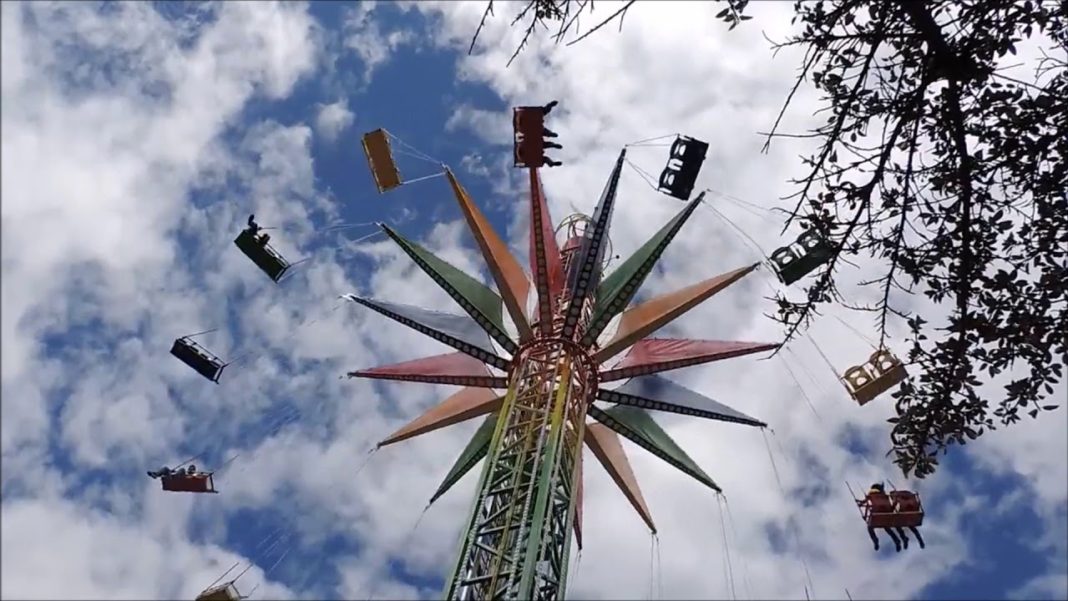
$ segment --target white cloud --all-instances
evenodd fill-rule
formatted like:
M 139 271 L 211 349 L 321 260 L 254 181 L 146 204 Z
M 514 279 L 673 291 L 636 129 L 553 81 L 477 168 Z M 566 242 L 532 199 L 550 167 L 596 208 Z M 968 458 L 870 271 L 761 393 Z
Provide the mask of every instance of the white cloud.
M 415 35 L 412 31 L 404 30 L 383 31 L 381 21 L 372 16 L 379 5 L 375 0 L 358 2 L 346 10 L 343 26 L 345 46 L 355 52 L 364 66 L 363 80 L 365 84 L 370 82 L 375 71 L 389 60 L 392 54 L 401 47 L 415 42 Z
M 393 244 L 380 238 L 347 249 L 346 234 L 316 230 L 337 211 L 316 185 L 308 125 L 242 122 L 243 108 L 256 97 L 282 98 L 317 65 L 318 34 L 303 5 L 223 3 L 192 37 L 184 24 L 163 21 L 147 4 L 119 4 L 105 17 L 89 5 L 3 4 L 3 420 L 3 596 L 189 598 L 241 557 L 221 548 L 236 510 L 275 509 L 301 548 L 316 549 L 332 534 L 359 542 L 359 550 L 324 559 L 340 578 L 340 596 L 410 597 L 437 593 L 398 583 L 386 560 L 403 558 L 406 570 L 428 578 L 444 577 L 477 479 L 470 475 L 413 523 L 476 425 L 470 422 L 380 450 L 365 465 L 366 449 L 452 390 L 448 387 L 338 379 L 344 371 L 446 351 L 438 343 L 335 297 L 347 291 L 455 311 L 455 305 Z M 759 29 L 742 27 L 728 34 L 712 17 L 717 7 L 685 2 L 632 14 L 622 34 L 597 35 L 566 51 L 538 42 L 507 71 L 504 65 L 518 40 L 501 16 L 487 29 L 478 53 L 459 62 L 463 78 L 483 82 L 511 104 L 561 100 L 552 118 L 567 166 L 543 173 L 554 217 L 593 206 L 621 143 L 681 129 L 714 144 L 700 183 L 766 205 L 783 194 L 798 148 L 779 146 L 762 156 L 756 130 L 767 128 L 788 88 L 796 61 L 785 54 L 770 62 Z M 821 418 L 813 416 L 778 363 L 744 359 L 671 374 L 680 381 L 772 424 L 790 459 L 775 454 L 785 487 L 818 489 L 807 502 L 781 498 L 760 434 L 747 428 L 667 416 L 661 422 L 727 492 L 738 536 L 730 551 L 739 589 L 747 572 L 754 595 L 803 598 L 802 549 L 821 599 L 848 587 L 855 598 L 911 595 L 968 558 L 959 528 L 965 508 L 949 509 L 926 526 L 929 549 L 879 561 L 839 481 L 876 479 L 895 472 L 879 453 L 860 459 L 839 446 L 847 427 L 873 449 L 885 444 L 886 400 L 859 409 L 850 403 L 810 347 L 800 346 L 796 364 L 823 384 L 809 387 Z M 664 596 L 707 598 L 724 592 L 718 517 L 710 492 L 625 442 L 661 534 Z M 649 539 L 632 510 L 593 460 L 587 462 L 586 548 L 571 594 L 581 598 L 633 598 L 646 590 Z M 706 211 L 699 211 L 675 243 L 645 289 L 673 289 L 760 258 Z M 1043 425 L 1042 434 L 1015 441 L 999 431 L 974 446 L 991 470 L 1019 470 L 1051 507 L 1065 503 L 1061 481 L 1040 476 L 1063 467 L 1063 430 Z M 754 274 L 754 283 L 727 290 L 681 321 L 685 335 L 774 341 L 779 330 L 758 315 L 767 274 Z M 617 253 L 631 252 L 682 205 L 650 191 L 628 170 L 612 231 Z M 241 454 L 217 480 L 224 493 L 207 499 L 161 494 L 143 469 L 203 452 L 215 459 Z M 235 234 L 253 211 L 287 258 L 313 258 L 276 287 L 231 245 Z M 215 387 L 165 354 L 173 337 L 221 324 L 232 326 L 203 337 L 205 345 L 236 362 Z M 347 16 L 346 36 L 370 73 L 404 42 L 406 33 L 384 33 L 363 2 Z M 470 274 L 486 272 L 452 206 L 453 221 L 438 223 L 421 243 Z M 481 13 L 480 3 L 413 4 L 441 16 L 442 40 L 464 50 Z M 865 344 L 831 328 L 821 331 L 831 359 L 841 366 L 866 354 Z M 73 61 L 62 49 L 69 40 L 124 59 L 115 73 Z M 465 164 L 494 174 L 511 159 L 498 137 Z M 771 32 L 787 27 L 789 6 L 752 4 L 759 25 Z M 520 207 L 511 224 L 517 254 L 525 255 L 520 197 L 502 193 L 475 201 Z M 729 213 L 769 250 L 778 234 L 756 215 Z M 470 106 L 449 123 L 505 123 L 508 117 Z M 771 544 L 766 529 L 786 529 L 790 516 L 800 523 L 801 543 Z M 957 490 L 950 475 L 922 484 L 929 503 Z M 41 581 L 40 556 L 69 567 L 71 578 Z M 632 149 L 633 161 L 656 170 L 664 149 Z M 257 560 L 242 593 L 261 580 L 269 561 Z M 290 594 L 267 581 L 267 598 Z M 527 185 L 514 172 L 498 186 Z M 788 128 L 811 118 L 794 110 Z M 40 27 L 28 29 L 22 14 L 31 13 Z M 287 410 L 300 418 L 277 427 Z M 56 465 L 55 448 L 73 465 Z
M 316 129 L 327 141 L 335 141 L 341 133 L 352 125 L 355 117 L 353 112 L 348 109 L 347 100 L 343 98 L 336 102 L 319 106 L 315 121 Z
M 767 155 L 759 152 L 764 140 L 756 133 L 770 128 L 792 84 L 801 55 L 785 50 L 772 59 L 762 32 L 777 40 L 790 28 L 791 4 L 751 3 L 752 21 L 730 32 L 713 15 L 721 8 L 707 3 L 665 3 L 632 7 L 621 34 L 606 29 L 573 47 L 556 46 L 543 34 L 509 67 L 505 67 L 522 34 L 505 11 L 489 21 L 472 56 L 460 62 L 461 77 L 490 86 L 509 106 L 561 101 L 549 119 L 565 149 L 558 151 L 564 167 L 542 171 L 552 213 L 558 220 L 575 205 L 589 212 L 598 198 L 619 147 L 633 141 L 678 131 L 712 143 L 698 184 L 770 208 L 792 190 L 786 180 L 798 174 L 796 156 L 805 152 L 805 142 L 774 144 Z M 742 563 L 749 566 L 757 594 L 766 598 L 804 597 L 798 553 L 804 552 L 817 585 L 812 597 L 838 596 L 845 587 L 857 598 L 908 597 L 969 559 L 957 524 L 962 512 L 938 504 L 956 491 L 952 474 L 944 473 L 920 485 L 940 519 L 926 522 L 928 550 L 878 562 L 841 481 L 868 482 L 888 477 L 906 486 L 889 460 L 883 457 L 892 402 L 886 397 L 861 409 L 851 402 L 810 343 L 795 343 L 789 362 L 813 399 L 819 418 L 806 405 L 780 359 L 767 362 L 745 359 L 680 371 L 669 376 L 772 424 L 790 457 L 806 457 L 805 462 L 777 460 L 787 490 L 804 486 L 823 491 L 805 504 L 780 496 L 760 435 L 748 429 L 667 416 L 661 422 L 728 493 L 743 548 L 732 550 L 736 578 Z M 723 576 L 717 568 L 720 543 L 712 496 L 674 470 L 628 444 L 627 449 L 661 533 L 666 598 L 700 598 L 723 595 Z M 597 467 L 587 470 L 586 547 L 572 595 L 584 598 L 634 598 L 646 589 L 649 543 L 632 511 Z M 683 230 L 644 287 L 647 292 L 671 290 L 763 258 L 710 211 L 700 210 Z M 695 337 L 775 341 L 782 333 L 760 313 L 773 311 L 761 299 L 780 284 L 762 269 L 745 282 L 713 298 L 680 320 L 676 333 Z M 654 192 L 628 168 L 616 208 L 612 236 L 616 252 L 627 256 L 682 205 Z M 1052 435 L 1032 438 L 1031 448 L 1019 448 L 1011 431 L 992 433 L 973 447 L 1000 458 L 1015 457 L 1003 468 L 1066 473 L 1063 428 L 1047 419 Z M 417 5 L 440 20 L 438 43 L 464 53 L 482 14 L 481 3 Z M 824 320 L 812 331 L 838 372 L 865 359 L 871 351 L 863 340 L 833 320 Z M 713 195 L 713 204 L 769 252 L 786 242 L 769 216 Z M 484 134 L 487 142 L 507 153 L 508 114 L 461 104 L 447 124 Z M 803 85 L 783 123 L 782 131 L 800 131 L 813 122 L 817 102 Z M 770 548 L 765 529 L 773 523 L 784 529 L 790 516 L 800 523 L 802 552 L 788 537 L 785 551 Z M 664 162 L 664 148 L 630 148 L 627 157 L 656 176 Z M 1033 485 L 1043 491 L 1035 501 L 1064 503 L 1068 493 L 1059 476 Z M 855 457 L 839 446 L 848 429 L 873 451 L 870 458 Z M 871 272 L 869 263 L 847 276 L 848 283 L 858 281 Z M 513 243 L 522 249 L 524 232 L 516 228 Z M 614 7 L 598 5 L 598 14 L 610 15 Z

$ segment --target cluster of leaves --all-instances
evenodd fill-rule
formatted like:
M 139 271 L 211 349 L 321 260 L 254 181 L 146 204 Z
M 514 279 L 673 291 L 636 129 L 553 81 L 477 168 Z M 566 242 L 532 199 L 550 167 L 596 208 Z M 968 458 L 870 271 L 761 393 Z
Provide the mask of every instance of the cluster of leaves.
M 593 14 L 595 7 L 594 0 L 528 0 L 509 24 L 513 27 L 523 24 L 524 36 L 516 48 L 509 61 L 509 65 L 516 58 L 539 28 L 545 30 L 556 29 L 551 38 L 558 44 L 568 35 L 581 27 L 580 17 L 584 14 Z M 715 0 L 728 4 L 716 17 L 728 24 L 731 30 L 742 22 L 753 18 L 742 13 L 749 0 Z M 617 21 L 620 28 L 629 9 L 635 4 L 637 0 L 627 0 L 622 6 L 588 30 L 565 45 L 570 46 L 596 32 L 609 23 Z M 488 18 L 494 15 L 494 0 L 488 0 L 484 13 L 474 34 L 468 52 L 472 52 L 479 36 Z
M 780 136 L 812 138 L 819 149 L 805 160 L 790 219 L 823 235 L 834 252 L 816 274 L 802 303 L 780 298 L 778 319 L 787 326 L 787 341 L 808 326 L 822 304 L 831 303 L 876 314 L 882 343 L 889 314 L 905 319 L 911 328 L 910 377 L 895 393 L 896 409 L 891 436 L 895 460 L 905 473 L 922 477 L 935 471 L 940 453 L 999 425 L 1017 422 L 1022 408 L 1033 417 L 1056 406 L 1042 403 L 1062 378 L 1068 352 L 1068 123 L 1068 3 L 1031 0 L 798 0 L 794 6 L 796 34 L 774 48 L 796 46 L 806 49 L 799 76 L 767 141 Z M 861 307 L 850 305 L 834 284 L 838 268 L 851 254 L 880 258 L 887 269 L 881 277 L 861 284 L 877 288 L 881 302 Z M 796 91 L 805 83 L 819 89 L 827 123 L 805 134 L 781 134 L 776 130 Z M 537 25 L 558 20 L 557 41 L 570 29 L 588 2 L 532 0 L 513 26 L 533 11 L 524 44 Z M 1056 57 L 1043 52 L 1030 83 L 1007 76 L 998 65 L 1017 52 L 1016 44 L 1037 38 L 1060 47 Z M 731 0 L 717 16 L 733 28 L 745 19 L 746 0 Z M 979 391 L 1000 375 L 1009 378 L 1001 398 L 993 403 Z M 900 306 L 916 293 L 926 295 L 934 309 Z M 630 3 L 578 39 L 619 18 Z M 943 327 L 927 327 L 928 321 L 946 322 Z
M 853 308 L 875 311 L 884 338 L 888 314 L 908 319 L 912 341 L 908 357 L 914 375 L 894 395 L 897 411 L 891 435 L 895 460 L 905 473 L 922 477 L 934 471 L 938 454 L 1001 424 L 1017 422 L 1022 408 L 1034 415 L 1056 406 L 1040 404 L 1062 377 L 1068 351 L 1068 196 L 1068 70 L 1064 58 L 1043 58 L 1033 84 L 999 74 L 998 65 L 1024 39 L 1038 35 L 1063 45 L 1068 19 L 1068 5 L 1004 0 L 937 1 L 891 0 L 846 0 L 835 2 L 796 2 L 794 19 L 803 29 L 782 45 L 803 46 L 807 51 L 795 89 L 809 79 L 822 92 L 828 115 L 826 123 L 805 135 L 818 139 L 818 150 L 806 159 L 792 218 L 828 237 L 836 253 L 817 275 L 803 303 L 779 298 L 779 317 L 788 327 L 788 337 L 807 326 L 821 302 L 847 303 L 834 284 L 837 267 L 851 253 L 883 258 L 886 274 L 862 285 L 878 287 L 881 300 L 873 306 Z M 1016 377 L 1004 385 L 1005 395 L 993 406 L 981 393 L 983 372 L 990 379 L 1010 370 Z M 891 290 L 925 294 L 936 308 L 911 312 L 894 304 Z M 945 313 L 947 325 L 930 330 L 922 313 Z

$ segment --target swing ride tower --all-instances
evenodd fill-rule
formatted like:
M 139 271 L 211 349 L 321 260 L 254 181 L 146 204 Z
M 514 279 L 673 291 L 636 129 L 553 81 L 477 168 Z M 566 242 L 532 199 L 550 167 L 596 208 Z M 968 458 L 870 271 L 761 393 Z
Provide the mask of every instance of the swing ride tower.
M 559 290 L 547 290 L 552 304 L 533 326 L 533 337 L 519 348 L 486 463 L 446 595 L 447 599 L 542 599 L 563 597 L 571 530 L 579 477 L 578 464 L 585 429 L 586 409 L 597 386 L 597 371 L 588 349 L 565 333 L 583 331 L 590 321 L 594 299 L 591 293 L 582 298 L 572 292 L 580 280 L 572 279 Z M 567 244 L 560 257 L 563 274 L 578 274 L 582 220 L 574 220 L 565 226 Z M 544 246 L 544 240 L 534 240 L 534 246 Z
M 445 599 L 564 599 L 572 539 L 582 548 L 584 446 L 598 460 L 653 534 L 657 530 L 621 442 L 623 437 L 719 494 L 722 490 L 652 418 L 659 411 L 763 429 L 767 424 L 659 375 L 663 372 L 775 349 L 779 344 L 653 337 L 657 331 L 756 269 L 760 263 L 735 268 L 678 290 L 648 296 L 642 303 L 630 304 L 645 280 L 704 197 L 690 198 L 708 144 L 682 135 L 674 141 L 657 190 L 686 203 L 679 212 L 608 274 L 609 233 L 627 148 L 620 152 L 592 215 L 572 215 L 554 230 L 538 170 L 545 162 L 544 107 L 519 107 L 515 114 L 515 164 L 529 175 L 529 270 L 524 269 L 448 167 L 444 173 L 497 290 L 460 270 L 383 223 L 383 232 L 464 311 L 461 315 L 353 295 L 345 298 L 453 348 L 453 352 L 348 373 L 349 377 L 460 386 L 459 390 L 377 444 L 378 448 L 481 416 L 482 421 L 430 500 L 431 504 L 485 459 L 473 504 L 461 533 L 458 555 L 444 586 Z M 379 193 L 405 184 L 391 154 L 389 131 L 377 130 L 364 135 L 364 148 Z M 173 353 L 208 379 L 217 382 L 222 362 L 185 339 L 176 340 Z M 803 276 L 784 272 L 793 269 L 812 270 L 814 261 L 793 261 L 817 252 L 808 245 L 791 255 L 782 248 L 773 255 L 773 268 L 784 282 Z M 866 371 L 870 381 L 885 389 L 881 371 Z M 895 367 L 880 355 L 884 369 Z
M 620 435 L 719 493 L 720 489 L 651 417 L 651 409 L 758 427 L 766 424 L 655 374 L 661 372 L 773 349 L 775 344 L 648 337 L 652 333 L 752 271 L 757 265 L 745 266 L 628 307 L 639 287 L 702 199 L 688 200 L 680 212 L 605 278 L 610 225 L 627 150 L 621 150 L 592 216 L 574 215 L 554 230 L 536 164 L 520 162 L 522 139 L 517 134 L 516 165 L 529 171 L 529 275 L 522 267 L 449 169 L 445 175 L 496 285 L 496 292 L 383 224 L 383 229 L 467 314 L 456 315 L 351 295 L 347 298 L 454 348 L 457 352 L 348 373 L 352 377 L 458 385 L 465 387 L 379 443 L 380 447 L 479 416 L 485 418 L 431 499 L 431 504 L 480 461 L 485 460 L 474 501 L 461 534 L 457 559 L 443 589 L 445 599 L 563 599 L 572 534 L 581 549 L 583 446 L 589 448 L 654 534 L 655 526 L 622 446 Z M 697 176 L 693 163 L 668 167 Z M 512 335 L 502 321 L 506 310 L 514 326 Z M 384 151 L 376 165 L 389 165 Z M 540 147 L 524 156 L 541 156 Z M 623 386 L 603 385 L 625 379 Z

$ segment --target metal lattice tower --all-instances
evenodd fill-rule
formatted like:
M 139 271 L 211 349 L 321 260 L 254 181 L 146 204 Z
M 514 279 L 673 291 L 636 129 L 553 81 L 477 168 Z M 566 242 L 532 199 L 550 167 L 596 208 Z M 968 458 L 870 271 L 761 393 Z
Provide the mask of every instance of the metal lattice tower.
M 379 447 L 481 415 L 487 416 L 434 495 L 431 504 L 482 459 L 486 459 L 471 512 L 461 536 L 459 555 L 444 590 L 446 599 L 563 599 L 572 531 L 581 547 L 583 445 L 588 446 L 652 531 L 656 530 L 618 436 L 623 436 L 712 489 L 721 490 L 651 418 L 648 409 L 761 427 L 766 424 L 654 374 L 665 371 L 772 349 L 774 344 L 651 338 L 652 333 L 756 268 L 746 266 L 627 308 L 640 285 L 702 198 L 693 200 L 612 273 L 604 277 L 609 226 L 626 151 L 619 156 L 592 217 L 565 220 L 562 249 L 555 238 L 537 168 L 530 168 L 530 269 L 527 275 L 449 170 L 451 187 L 498 288 L 496 292 L 383 225 L 387 233 L 468 315 L 454 315 L 350 295 L 353 300 L 452 347 L 459 352 L 349 373 L 355 377 L 460 385 L 464 388 L 381 442 Z M 505 308 L 516 327 L 518 341 L 506 333 L 502 317 Z M 536 315 L 527 315 L 525 300 L 536 295 Z M 608 336 L 602 336 L 609 323 L 619 315 L 618 328 Z M 627 379 L 622 386 L 608 389 L 602 383 Z M 616 405 L 606 410 L 594 405 L 598 400 Z M 501 357 L 490 339 L 511 356 Z
M 562 599 L 566 573 L 578 473 L 576 459 L 581 452 L 587 408 L 592 391 L 597 389 L 597 371 L 586 349 L 563 337 L 564 315 L 555 311 L 549 336 L 539 336 L 519 351 L 498 426 L 490 446 L 494 450 L 485 467 L 476 500 L 446 599 Z M 579 221 L 572 221 L 568 230 L 568 244 L 561 256 L 565 273 L 578 262 Z M 586 296 L 579 324 L 585 327 L 592 311 L 592 297 Z M 569 307 L 572 292 L 567 287 L 557 299 L 556 307 Z

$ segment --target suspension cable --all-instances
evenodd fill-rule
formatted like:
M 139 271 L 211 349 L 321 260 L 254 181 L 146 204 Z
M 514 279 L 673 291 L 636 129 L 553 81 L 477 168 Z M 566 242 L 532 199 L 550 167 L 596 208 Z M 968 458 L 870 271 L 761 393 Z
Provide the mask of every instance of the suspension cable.
M 581 565 L 582 553 L 582 549 L 579 547 L 577 554 L 575 568 L 569 572 L 568 578 L 568 582 L 565 589 L 565 595 L 569 597 L 579 569 Z
M 812 412 L 816 416 L 818 420 L 822 422 L 822 417 L 816 409 L 810 397 L 804 389 L 796 375 L 786 360 L 785 355 L 780 355 L 779 357 L 782 363 L 785 368 Z
M 650 534 L 649 544 L 650 542 L 649 551 L 649 578 L 647 596 L 650 601 L 654 598 L 655 578 L 655 539 L 654 535 Z
M 787 521 L 789 528 L 794 536 L 794 540 L 805 575 L 806 581 L 806 596 L 809 588 L 813 588 L 810 572 L 805 559 L 801 543 L 800 536 L 796 522 L 792 513 L 788 517 Z M 788 498 L 787 497 L 771 448 L 763 428 L 761 432 L 772 467 L 776 482 L 784 499 Z M 774 438 L 774 431 L 772 431 L 773 436 Z
M 407 549 L 415 533 L 428 510 L 430 506 L 426 506 L 422 511 L 404 539 L 393 549 L 387 551 L 384 561 L 387 567 L 394 550 L 403 552 Z M 367 601 L 372 601 L 380 583 L 381 585 L 381 580 L 373 580 Z
M 728 570 L 730 591 L 732 600 L 737 601 L 737 597 L 729 546 L 723 514 L 722 503 L 722 494 L 717 492 L 717 506 L 723 541 Z
M 816 342 L 814 338 L 810 333 L 806 332 L 805 336 L 815 348 L 819 355 L 821 356 L 835 376 L 836 380 L 841 380 L 841 377 L 834 365 Z
M 648 142 L 653 142 L 658 140 L 665 139 L 671 137 L 676 137 L 680 135 L 679 133 L 673 133 L 656 137 L 640 140 L 636 142 L 629 143 L 624 145 L 624 147 L 631 147 L 640 146 Z
M 866 342 L 875 350 L 879 350 L 878 345 L 869 338 L 857 329 L 848 323 L 838 315 L 834 313 L 833 317 L 843 325 L 854 333 Z
M 730 528 L 732 537 L 735 543 L 736 549 L 740 548 L 740 538 L 738 535 L 736 527 L 729 504 L 729 500 L 724 494 L 723 499 L 723 505 L 727 514 L 727 523 Z M 747 599 L 754 600 L 753 592 L 753 588 L 750 581 L 748 567 L 745 555 L 740 553 L 743 583 L 746 588 Z
M 624 159 L 624 162 L 634 170 L 651 189 L 658 192 L 658 187 L 654 183 L 650 175 L 628 159 Z
M 661 550 L 661 546 L 658 534 L 654 534 L 654 538 L 655 542 L 657 559 L 657 588 L 658 592 L 657 599 L 664 600 L 663 589 L 663 568 Z
M 742 237 L 743 241 L 755 248 L 766 261 L 770 260 L 768 256 L 757 242 L 727 216 L 706 201 L 702 201 L 702 205 L 726 222 L 737 233 Z

